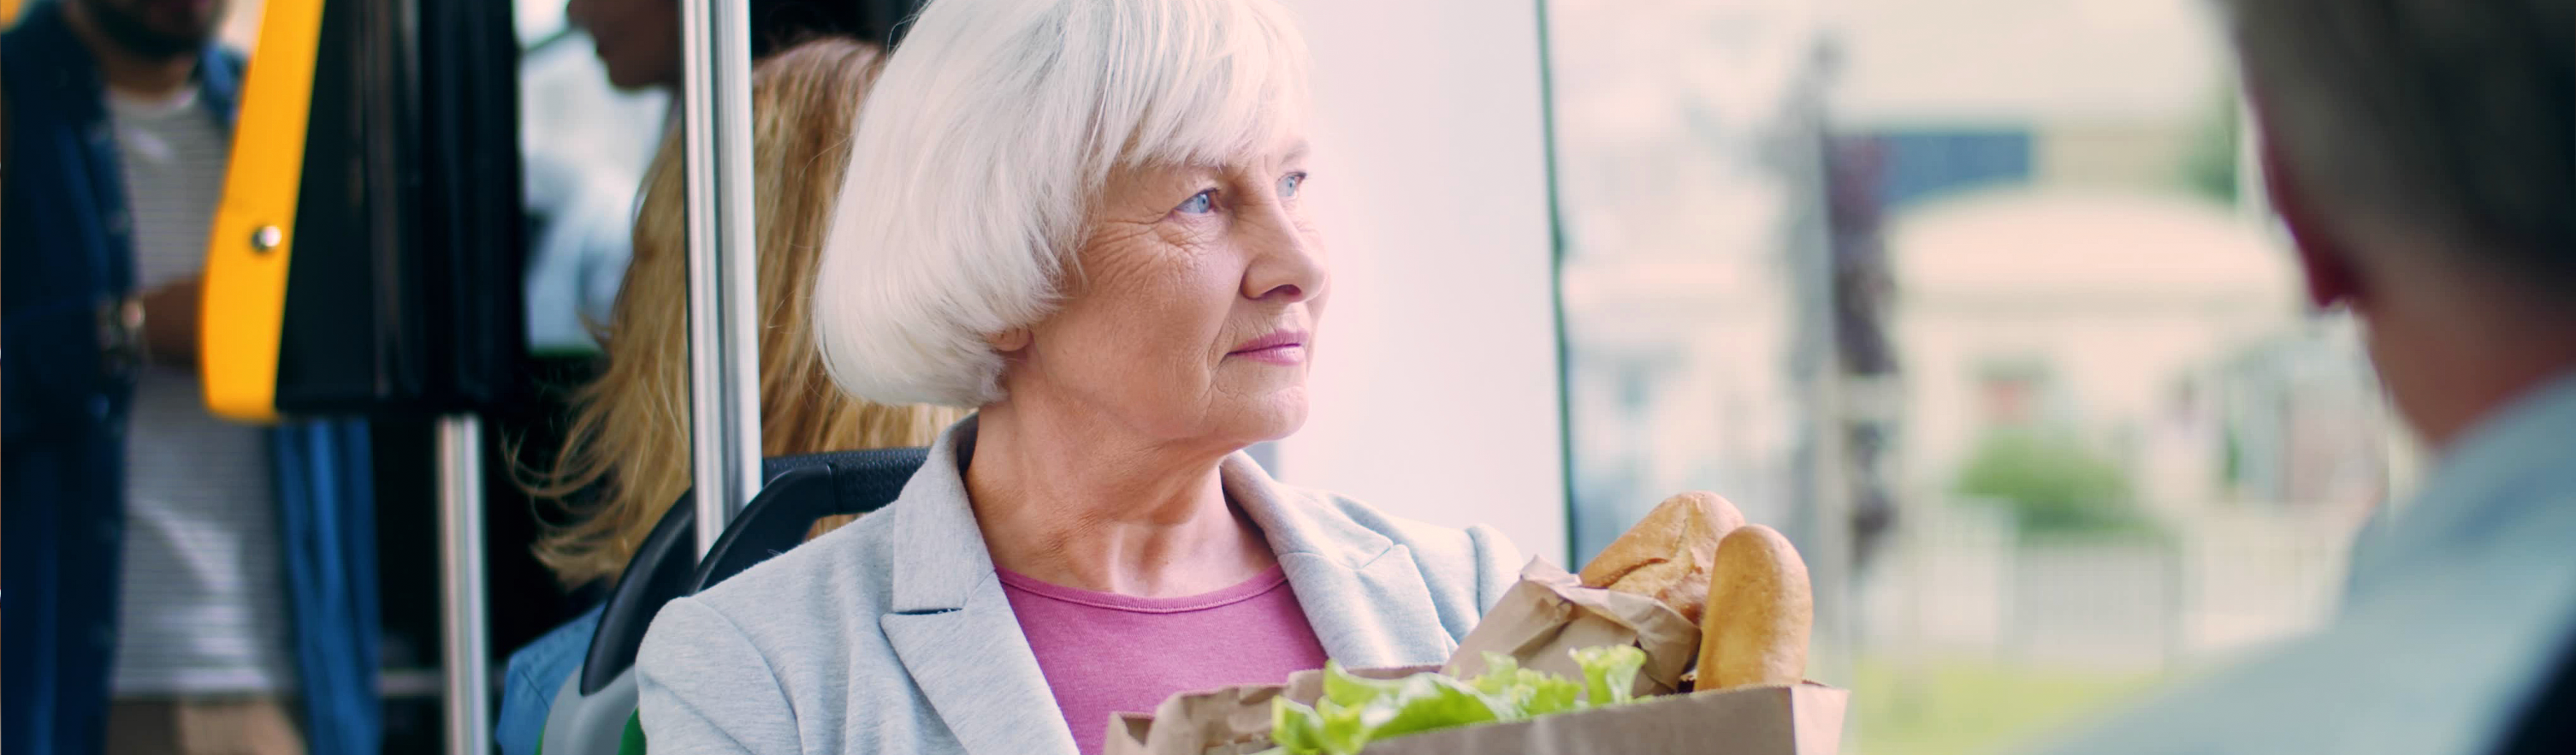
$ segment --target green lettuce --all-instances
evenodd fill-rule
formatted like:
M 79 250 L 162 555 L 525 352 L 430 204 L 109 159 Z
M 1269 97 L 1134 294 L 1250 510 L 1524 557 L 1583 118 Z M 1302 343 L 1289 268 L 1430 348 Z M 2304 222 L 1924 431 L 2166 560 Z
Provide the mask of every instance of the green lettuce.
M 1350 674 L 1337 663 L 1328 662 L 1324 673 L 1322 698 L 1311 707 L 1282 697 L 1274 698 L 1272 712 L 1274 755 L 1353 755 L 1372 742 L 1402 735 L 1482 723 L 1520 720 L 1536 716 L 1632 702 L 1630 689 L 1646 658 L 1642 651 L 1630 645 L 1579 649 L 1571 654 L 1585 674 L 1582 682 L 1522 667 L 1512 657 L 1487 652 L 1487 672 L 1465 680 L 1427 672 L 1399 679 L 1370 679 Z

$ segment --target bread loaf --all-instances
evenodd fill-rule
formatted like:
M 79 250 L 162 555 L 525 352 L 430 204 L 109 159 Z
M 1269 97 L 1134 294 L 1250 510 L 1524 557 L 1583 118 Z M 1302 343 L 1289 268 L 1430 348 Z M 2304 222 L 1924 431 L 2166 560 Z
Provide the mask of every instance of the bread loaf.
M 1652 597 L 1677 610 L 1687 621 L 1700 622 L 1720 539 L 1745 523 L 1743 517 L 1730 502 L 1712 493 L 1695 491 L 1671 496 L 1607 547 L 1579 573 L 1584 585 Z
M 1696 688 L 1706 690 L 1751 685 L 1794 685 L 1803 679 L 1813 618 L 1812 593 L 1806 566 L 1790 542 L 1776 531 L 1761 525 L 1746 525 L 1726 535 L 1718 547 L 1703 620 Z

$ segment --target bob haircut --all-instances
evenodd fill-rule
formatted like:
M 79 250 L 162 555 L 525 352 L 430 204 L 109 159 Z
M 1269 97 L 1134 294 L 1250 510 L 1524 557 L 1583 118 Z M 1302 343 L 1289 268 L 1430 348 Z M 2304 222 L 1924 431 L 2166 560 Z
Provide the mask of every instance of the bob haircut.
M 1272 0 L 932 0 L 907 32 L 862 108 L 815 284 L 813 317 L 816 342 L 834 382 L 852 395 L 878 402 L 976 407 L 1000 400 L 1003 361 L 989 337 L 1035 324 L 1052 313 L 1098 195 L 1114 171 L 1148 166 L 1222 164 L 1279 143 L 1302 129 L 1308 104 L 1306 48 L 1288 14 Z

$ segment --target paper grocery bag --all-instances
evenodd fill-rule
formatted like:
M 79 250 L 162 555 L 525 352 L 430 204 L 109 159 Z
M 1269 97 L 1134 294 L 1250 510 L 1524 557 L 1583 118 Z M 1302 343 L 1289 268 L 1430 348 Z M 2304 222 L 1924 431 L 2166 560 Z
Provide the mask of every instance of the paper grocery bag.
M 1659 697 L 1629 704 L 1415 734 L 1371 743 L 1362 755 L 1832 755 L 1838 752 L 1848 692 L 1807 682 L 1792 686 L 1760 686 Z M 1321 696 L 1320 672 L 1301 672 L 1284 685 L 1230 688 L 1174 696 L 1151 717 L 1123 714 L 1112 721 L 1104 750 L 1105 755 L 1243 755 L 1268 749 L 1268 716 L 1271 698 L 1282 695 L 1309 705 Z M 1353 671 L 1372 678 L 1396 678 L 1431 668 L 1405 667 Z
M 1150 717 L 1126 712 L 1113 715 L 1104 746 L 1104 755 L 1235 755 L 1253 753 L 1270 748 L 1272 698 L 1280 695 L 1283 685 L 1243 685 L 1175 695 L 1162 702 Z
M 1763 686 L 1661 697 L 1641 702 L 1509 722 L 1427 732 L 1373 743 L 1363 755 L 1446 755 L 1472 752 L 1481 755 L 1833 755 L 1837 752 L 1849 692 L 1810 683 L 1791 686 Z
M 1700 643 L 1699 628 L 1673 609 L 1650 597 L 1584 587 L 1578 577 L 1542 559 L 1533 559 L 1522 571 L 1521 578 L 1475 626 L 1453 654 L 1443 673 L 1463 679 L 1486 672 L 1483 652 L 1490 651 L 1513 657 L 1521 666 L 1580 680 L 1584 674 L 1569 652 L 1582 648 L 1633 644 L 1645 652 L 1647 659 L 1632 691 L 1639 696 L 1669 694 L 1681 688 L 1681 677 L 1690 669 Z
M 1322 670 L 1310 670 L 1293 673 L 1285 685 L 1247 685 L 1178 694 L 1166 699 L 1151 716 L 1126 713 L 1112 715 L 1103 755 L 1237 755 L 1270 749 L 1272 699 L 1283 694 L 1309 705 L 1322 697 Z M 1377 679 L 1399 678 L 1423 671 L 1437 671 L 1438 666 L 1418 666 L 1345 670 L 1352 675 Z
M 1483 674 L 1485 650 L 1512 656 L 1523 666 L 1578 680 L 1583 676 L 1571 650 L 1608 645 L 1635 644 L 1648 656 L 1635 686 L 1640 702 L 1505 722 L 1434 731 L 1371 743 L 1362 755 L 1821 755 L 1837 753 L 1849 692 L 1812 683 L 1672 694 L 1694 660 L 1700 639 L 1697 626 L 1652 598 L 1583 587 L 1577 576 L 1535 558 L 1515 584 L 1468 635 L 1445 667 L 1420 666 L 1348 670 L 1366 678 L 1397 678 L 1435 669 L 1459 678 Z M 1174 695 L 1151 715 L 1121 714 L 1109 722 L 1105 755 L 1247 755 L 1269 749 L 1272 700 L 1281 696 L 1310 706 L 1322 696 L 1321 670 L 1294 673 L 1285 684 L 1243 686 Z

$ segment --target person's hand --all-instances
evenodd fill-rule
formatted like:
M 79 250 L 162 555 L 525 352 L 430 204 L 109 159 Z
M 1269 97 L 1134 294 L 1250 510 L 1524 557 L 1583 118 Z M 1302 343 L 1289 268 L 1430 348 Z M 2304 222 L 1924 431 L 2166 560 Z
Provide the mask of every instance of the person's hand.
M 199 330 L 202 280 L 196 276 L 154 287 L 142 296 L 144 344 L 151 363 L 182 367 L 193 371 L 196 367 L 199 353 Z

